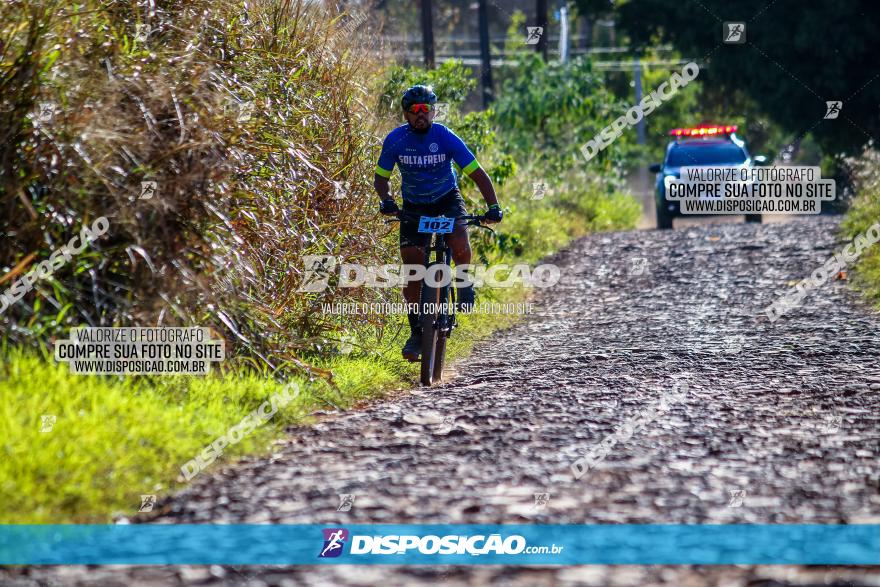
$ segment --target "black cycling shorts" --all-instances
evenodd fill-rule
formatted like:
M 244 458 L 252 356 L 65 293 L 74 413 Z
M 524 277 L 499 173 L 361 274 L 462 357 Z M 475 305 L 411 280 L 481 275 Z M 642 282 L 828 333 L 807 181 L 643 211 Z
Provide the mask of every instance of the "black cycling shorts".
M 467 214 L 463 198 L 458 188 L 454 188 L 433 202 L 426 204 L 416 204 L 404 200 L 402 209 L 411 214 L 422 216 L 443 216 L 451 218 L 457 218 Z M 418 232 L 418 220 L 402 220 L 400 228 L 400 248 L 415 246 L 420 247 L 425 247 L 429 244 L 432 234 Z

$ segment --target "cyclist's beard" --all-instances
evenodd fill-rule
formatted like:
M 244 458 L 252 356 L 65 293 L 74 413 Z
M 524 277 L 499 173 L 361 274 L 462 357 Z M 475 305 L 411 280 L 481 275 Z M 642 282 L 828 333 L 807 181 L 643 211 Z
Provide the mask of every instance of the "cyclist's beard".
M 426 117 L 424 118 L 418 117 L 415 122 L 416 124 L 410 123 L 410 125 L 413 131 L 420 134 L 424 134 L 429 131 L 432 123 Z M 424 127 L 421 128 L 418 126 L 415 125 L 420 123 L 424 123 Z

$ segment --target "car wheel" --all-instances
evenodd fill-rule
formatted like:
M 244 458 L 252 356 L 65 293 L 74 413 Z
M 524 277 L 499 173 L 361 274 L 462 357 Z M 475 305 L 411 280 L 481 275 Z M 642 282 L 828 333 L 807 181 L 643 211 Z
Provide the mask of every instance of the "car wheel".
M 673 216 L 662 206 L 658 205 L 656 210 L 657 229 L 673 229 Z

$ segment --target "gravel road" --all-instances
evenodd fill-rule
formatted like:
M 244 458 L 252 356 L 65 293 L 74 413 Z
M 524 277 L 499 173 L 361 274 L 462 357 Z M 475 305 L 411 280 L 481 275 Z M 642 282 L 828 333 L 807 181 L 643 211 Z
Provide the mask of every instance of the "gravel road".
M 448 383 L 375 403 L 362 410 L 327 417 L 314 427 L 292 429 L 270 458 L 250 459 L 201 478 L 185 492 L 162 504 L 159 522 L 268 523 L 880 523 L 880 318 L 838 279 L 811 293 L 804 306 L 771 324 L 762 310 L 795 281 L 808 276 L 838 248 L 835 218 L 813 218 L 774 225 L 709 225 L 672 231 L 639 231 L 592 235 L 551 259 L 563 269 L 560 285 L 535 296 L 535 315 L 481 343 L 467 360 L 455 366 Z M 34 569 L 16 582 L 105 585 L 166 584 L 373 585 L 445 584 L 568 585 L 880 585 L 880 571 L 863 568 L 783 567 L 583 567 L 564 568 L 454 567 L 199 567 L 159 568 L 141 567 Z M 570 463 L 655 403 L 679 378 L 689 385 L 685 398 L 611 450 L 602 462 L 576 480 Z M 340 494 L 354 494 L 354 505 L 349 512 L 336 512 Z M 535 493 L 548 494 L 546 505 L 536 505 Z

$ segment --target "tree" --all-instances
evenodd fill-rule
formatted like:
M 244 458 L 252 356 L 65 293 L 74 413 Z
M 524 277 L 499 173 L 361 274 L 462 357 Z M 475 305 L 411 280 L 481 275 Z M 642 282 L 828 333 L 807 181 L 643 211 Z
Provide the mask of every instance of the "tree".
M 861 0 L 804 2 L 800 0 L 682 0 L 676 3 L 665 0 L 628 0 L 616 5 L 620 27 L 629 35 L 634 46 L 644 48 L 668 41 L 685 55 L 707 65 L 698 75 L 704 86 L 724 92 L 744 91 L 770 117 L 783 127 L 793 142 L 810 132 L 828 153 L 856 152 L 870 139 L 880 136 L 880 75 L 877 39 L 880 35 L 880 7 L 875 0 Z M 743 44 L 724 44 L 722 40 L 723 22 L 744 22 L 746 36 Z M 843 101 L 839 117 L 826 120 L 826 101 Z

